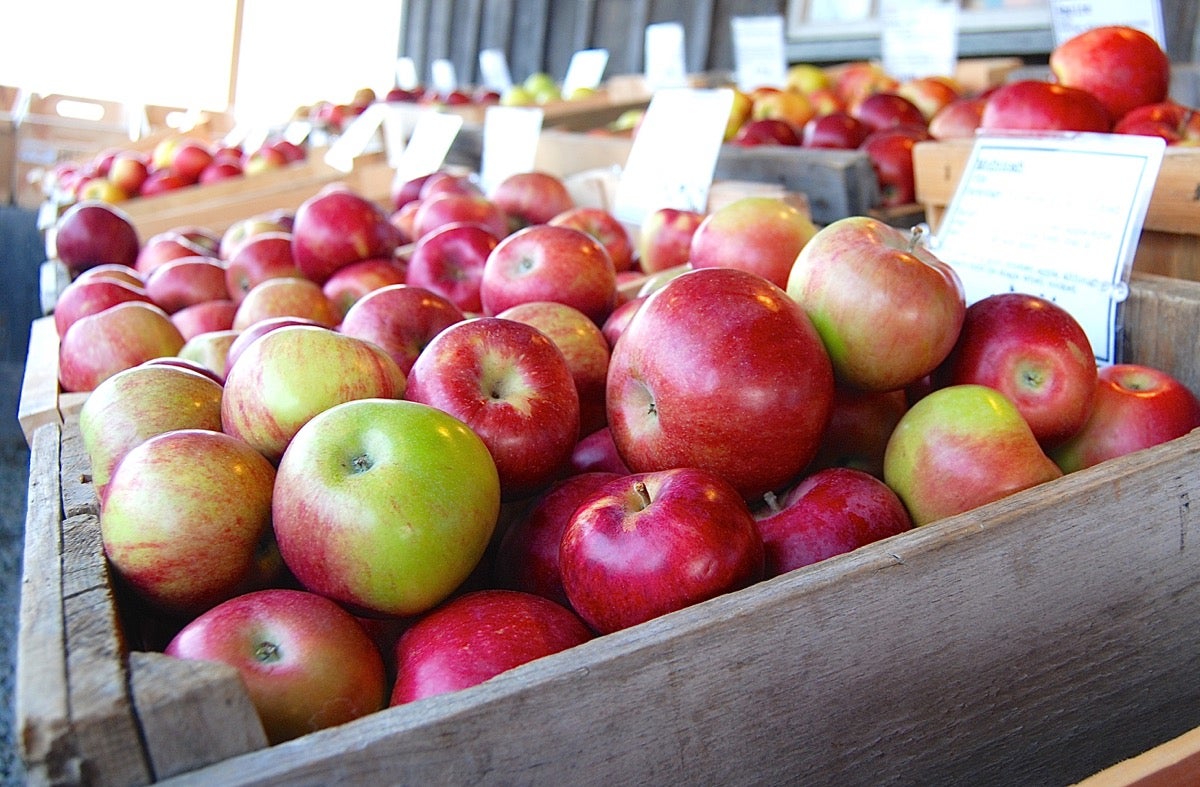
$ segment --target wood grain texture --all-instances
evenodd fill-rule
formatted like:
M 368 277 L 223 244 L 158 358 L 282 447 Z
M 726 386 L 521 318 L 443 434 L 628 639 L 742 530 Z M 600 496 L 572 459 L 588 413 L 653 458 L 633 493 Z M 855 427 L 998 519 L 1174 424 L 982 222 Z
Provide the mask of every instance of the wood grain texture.
M 32 444 L 33 434 L 44 424 L 61 424 L 58 408 L 59 383 L 57 377 L 59 340 L 52 315 L 34 319 L 31 324 L 25 371 L 23 376 L 18 409 L 18 420 L 28 443 Z

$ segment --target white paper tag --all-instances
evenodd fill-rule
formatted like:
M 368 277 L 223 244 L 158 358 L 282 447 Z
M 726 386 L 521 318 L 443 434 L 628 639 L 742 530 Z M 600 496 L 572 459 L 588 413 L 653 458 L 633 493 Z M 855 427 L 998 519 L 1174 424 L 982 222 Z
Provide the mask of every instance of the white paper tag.
M 1160 0 L 1051 0 L 1050 6 L 1052 27 L 1056 46 L 1085 31 L 1099 26 L 1122 25 L 1139 29 L 1154 38 L 1161 46 L 1165 47 L 1165 34 L 1161 4 Z
M 565 98 L 570 98 L 577 89 L 594 89 L 600 85 L 609 57 L 608 49 L 597 48 L 577 51 L 573 54 L 564 77 L 561 94 Z
M 900 80 L 936 75 L 951 75 L 955 73 L 958 54 L 958 3 L 939 0 L 920 0 L 916 2 L 900 0 L 884 0 L 881 12 L 881 59 L 884 70 Z
M 401 57 L 397 59 L 395 69 L 395 76 L 396 86 L 410 91 L 418 86 L 420 81 L 414 60 L 410 57 Z
M 389 105 L 385 102 L 376 102 L 367 107 L 347 125 L 326 151 L 324 159 L 327 164 L 343 172 L 353 171 L 354 159 L 363 153 L 384 121 Z
M 748 92 L 760 86 L 783 87 L 786 83 L 787 61 L 784 42 L 784 21 L 781 15 L 751 16 L 740 16 L 731 18 L 733 48 L 737 86 L 743 91 Z
M 407 144 L 395 165 L 396 177 L 399 181 L 405 181 L 437 171 L 442 165 L 463 123 L 463 117 L 458 114 L 433 111 L 420 112 Z
M 681 87 L 686 85 L 687 75 L 684 46 L 685 37 L 683 25 L 677 22 L 665 22 L 650 25 L 645 28 L 645 68 L 644 72 L 647 86 L 651 92 L 662 88 Z
M 618 185 L 613 212 L 620 220 L 639 226 L 647 214 L 663 206 L 701 211 L 706 209 L 708 194 L 733 100 L 733 91 L 728 89 L 710 90 L 671 88 L 655 92 L 648 106 L 630 151 Z
M 543 111 L 536 107 L 517 107 L 489 106 L 485 113 L 481 157 L 480 182 L 485 193 L 491 193 L 492 189 L 506 177 L 519 172 L 527 172 L 533 170 L 543 119 Z
M 442 58 L 433 60 L 430 64 L 431 85 L 439 94 L 444 95 L 457 89 L 458 83 L 456 72 L 453 62 L 447 59 Z
M 508 90 L 512 85 L 511 75 L 504 50 L 491 48 L 479 51 L 479 64 L 483 86 L 501 93 Z
M 1084 326 L 1099 365 L 1115 363 L 1117 347 L 1117 309 L 1128 293 L 1128 280 L 1141 229 L 1165 149 L 1163 139 L 1133 135 L 1067 134 L 1039 136 L 989 136 L 977 138 L 931 250 L 956 270 L 964 284 L 968 304 L 999 292 L 1013 291 L 1042 296 L 1066 308 Z

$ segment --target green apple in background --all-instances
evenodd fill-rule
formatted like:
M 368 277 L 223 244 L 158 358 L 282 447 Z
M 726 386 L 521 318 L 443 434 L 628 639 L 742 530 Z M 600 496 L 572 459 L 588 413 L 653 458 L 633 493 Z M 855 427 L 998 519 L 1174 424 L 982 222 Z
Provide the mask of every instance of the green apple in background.
M 938 389 L 919 400 L 901 417 L 888 442 L 884 457 L 884 480 L 901 497 L 917 526 L 966 511 L 1060 476 L 1063 472 L 1046 456 L 1019 410 L 1005 395 L 987 386 L 964 384 Z
M 549 73 L 539 71 L 531 73 L 521 84 L 534 98 L 537 103 L 543 103 L 560 98 L 560 89 L 554 78 Z
M 403 616 L 420 614 L 442 601 L 462 583 L 481 560 L 499 517 L 500 483 L 495 463 L 482 439 L 463 422 L 438 409 L 416 402 L 388 399 L 366 399 L 338 405 L 318 415 L 300 429 L 280 460 L 272 507 L 272 518 L 279 549 L 287 566 L 304 587 L 364 613 Z
M 513 85 L 504 91 L 501 95 L 499 103 L 503 106 L 529 106 L 535 104 L 536 100 L 534 94 L 521 85 Z

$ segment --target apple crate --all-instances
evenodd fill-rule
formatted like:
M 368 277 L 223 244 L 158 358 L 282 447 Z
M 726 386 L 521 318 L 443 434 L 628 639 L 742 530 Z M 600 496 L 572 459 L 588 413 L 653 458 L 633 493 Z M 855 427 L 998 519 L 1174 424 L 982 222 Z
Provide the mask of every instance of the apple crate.
M 880 783 L 1073 783 L 1200 726 L 1200 687 L 1193 678 L 1200 665 L 1200 562 L 1196 559 L 1200 490 L 1200 431 L 524 665 L 473 688 L 391 709 L 277 746 L 268 746 L 232 669 L 179 661 L 137 648 L 100 546 L 96 499 L 72 404 L 62 398 L 56 419 L 33 430 L 14 708 L 22 757 L 34 782 L 106 784 L 443 783 Z M 1200 282 L 1138 273 L 1124 308 L 1123 359 L 1160 366 L 1200 391 L 1200 359 L 1190 350 L 1200 326 Z
M 14 191 L 15 163 L 15 123 L 11 114 L 3 109 L 0 104 L 0 206 L 7 206 L 12 202 Z
M 1168 145 L 1153 191 L 1133 264 L 1134 270 L 1194 280 L 1200 280 L 1200 157 L 1200 149 Z M 935 232 L 955 191 L 966 165 L 972 146 L 970 139 L 918 143 L 913 151 L 917 201 L 923 205 L 929 223 Z

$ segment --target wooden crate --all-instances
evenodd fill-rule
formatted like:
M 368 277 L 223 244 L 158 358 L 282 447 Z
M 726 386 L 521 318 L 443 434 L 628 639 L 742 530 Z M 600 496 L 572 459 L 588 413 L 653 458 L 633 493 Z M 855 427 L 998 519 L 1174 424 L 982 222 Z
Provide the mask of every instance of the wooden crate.
M 15 170 L 15 125 L 11 113 L 0 108 L 0 205 L 8 205 L 13 201 Z
M 383 712 L 269 748 L 228 670 L 204 669 L 131 647 L 98 540 L 97 504 L 74 416 L 78 404 L 58 403 L 64 423 L 49 422 L 33 431 L 16 694 L 17 737 L 34 782 L 128 784 L 168 778 L 177 784 L 486 783 L 881 783 L 1073 783 L 1200 725 L 1200 688 L 1192 678 L 1200 664 L 1200 562 L 1196 559 L 1200 490 L 1200 432 L 1099 466 L 520 667 L 470 689 Z M 1125 310 L 1124 359 L 1165 367 L 1200 391 L 1200 359 L 1191 348 L 1200 325 L 1200 282 L 1137 274 Z
M 1166 150 L 1148 209 L 1134 262 L 1134 270 L 1196 280 L 1200 280 L 1200 187 L 1200 149 L 1168 146 Z M 920 142 L 913 148 L 917 199 L 924 206 L 927 219 L 935 232 L 961 178 L 972 147 L 971 140 Z

